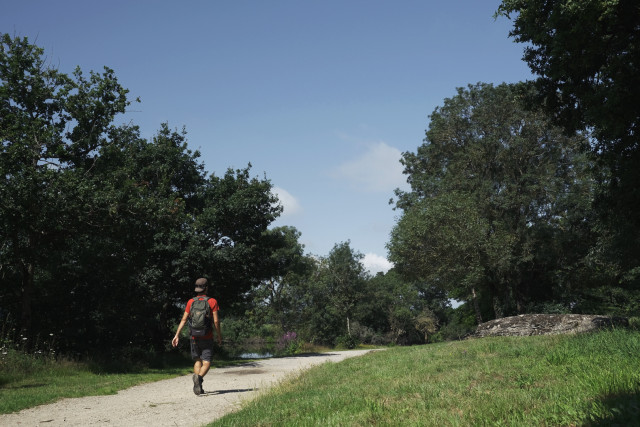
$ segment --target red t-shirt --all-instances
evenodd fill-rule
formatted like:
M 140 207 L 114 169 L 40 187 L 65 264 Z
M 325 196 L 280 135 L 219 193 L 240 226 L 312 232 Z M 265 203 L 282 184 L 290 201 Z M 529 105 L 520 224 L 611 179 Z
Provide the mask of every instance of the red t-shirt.
M 219 309 L 217 301 L 213 298 L 209 298 L 207 302 L 208 302 L 212 313 L 215 312 L 219 311 Z M 205 297 L 201 296 L 199 297 L 195 297 L 189 300 L 187 303 L 185 311 L 187 314 L 191 312 L 190 311 L 192 304 L 196 298 L 198 299 L 202 299 Z M 197 338 L 199 339 L 213 339 L 213 328 L 207 335 L 200 337 Z M 195 337 L 191 338 L 195 339 Z

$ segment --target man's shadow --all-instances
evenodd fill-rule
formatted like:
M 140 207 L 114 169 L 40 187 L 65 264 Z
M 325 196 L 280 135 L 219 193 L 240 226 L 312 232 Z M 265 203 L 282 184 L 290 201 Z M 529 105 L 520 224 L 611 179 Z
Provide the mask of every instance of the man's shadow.
M 208 391 L 204 391 L 200 396 L 214 395 L 218 395 L 232 393 L 241 393 L 255 391 L 259 389 L 255 388 L 250 388 L 248 389 L 236 389 L 224 390 Z

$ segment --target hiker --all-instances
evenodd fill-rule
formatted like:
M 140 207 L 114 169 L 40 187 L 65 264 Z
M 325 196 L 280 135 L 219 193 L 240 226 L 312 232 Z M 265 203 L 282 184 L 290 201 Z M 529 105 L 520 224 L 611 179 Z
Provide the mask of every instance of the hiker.
M 184 314 L 172 342 L 173 348 L 178 345 L 179 337 L 181 330 L 189 320 L 191 339 L 191 355 L 194 362 L 194 373 L 192 377 L 194 385 L 193 391 L 197 396 L 204 392 L 202 386 L 203 378 L 209 370 L 212 358 L 213 348 L 213 332 L 212 323 L 215 328 L 218 344 L 222 345 L 222 338 L 220 325 L 218 317 L 218 313 L 219 308 L 216 300 L 207 296 L 208 283 L 206 278 L 198 278 L 195 283 L 195 287 L 196 297 L 190 299 L 187 303 Z M 201 302 L 195 301 L 205 301 L 208 305 Z M 198 321 L 200 317 L 203 321 Z M 199 322 L 203 324 L 195 324 Z

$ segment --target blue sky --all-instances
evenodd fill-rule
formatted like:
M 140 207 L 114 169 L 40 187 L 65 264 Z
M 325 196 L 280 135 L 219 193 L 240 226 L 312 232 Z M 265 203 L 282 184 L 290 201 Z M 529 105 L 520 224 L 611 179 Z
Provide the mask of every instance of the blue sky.
M 78 65 L 86 72 L 107 66 L 114 69 L 121 84 L 142 101 L 118 120 L 139 125 L 144 137 L 152 137 L 165 121 L 171 128 L 186 129 L 190 148 L 201 152 L 206 171 L 220 176 L 230 167 L 236 169 L 252 164 L 252 175 L 270 179 L 284 204 L 284 214 L 275 224 L 297 227 L 308 254 L 326 256 L 335 244 L 349 240 L 353 249 L 365 255 L 366 265 L 374 272 L 386 267 L 386 241 L 399 213 L 388 204 L 395 188 L 407 188 L 399 160 L 402 152 L 415 151 L 423 141 L 429 114 L 459 87 L 478 82 L 514 82 L 533 78 L 522 58 L 522 47 L 508 38 L 510 21 L 492 17 L 500 2 L 491 0 L 410 1 L 346 0 L 305 1 L 301 0 L 172 1 L 130 0 L 99 1 L 1 0 L 0 31 L 27 38 L 45 49 L 49 63 L 68 73 Z

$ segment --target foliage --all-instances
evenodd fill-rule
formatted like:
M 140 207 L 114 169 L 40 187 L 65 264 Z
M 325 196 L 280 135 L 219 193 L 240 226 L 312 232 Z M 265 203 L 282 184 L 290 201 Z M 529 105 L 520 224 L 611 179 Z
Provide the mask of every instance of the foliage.
M 304 255 L 304 246 L 299 241 L 301 233 L 293 227 L 277 227 L 267 230 L 264 237 L 269 243 L 270 253 L 266 253 L 264 259 L 265 269 L 270 274 L 251 290 L 251 310 L 246 313 L 258 323 L 272 323 L 278 325 L 282 331 L 293 328 L 297 323 L 298 312 L 296 306 L 298 302 L 296 296 L 296 288 L 300 287 L 312 270 L 314 262 L 310 257 Z
M 281 337 L 276 345 L 276 354 L 280 356 L 288 356 L 293 355 L 297 353 L 301 350 L 301 342 L 296 332 L 287 332 Z
M 543 106 L 556 120 L 569 131 L 586 129 L 592 133 L 591 151 L 607 169 L 594 207 L 598 215 L 599 242 L 592 250 L 591 262 L 597 266 L 607 283 L 635 292 L 639 286 L 640 220 L 637 214 L 640 203 L 640 193 L 636 190 L 640 185 L 640 151 L 639 146 L 640 107 L 637 100 L 640 96 L 640 66 L 637 60 L 640 55 L 640 26 L 640 10 L 635 0 L 503 0 L 498 13 L 511 19 L 514 25 L 509 35 L 518 42 L 525 43 L 524 60 L 538 77 L 535 83 L 539 91 L 530 103 Z
M 309 263 L 304 280 L 298 282 L 296 287 L 291 289 L 291 318 L 296 319 L 294 326 L 304 340 L 317 344 L 334 344 L 339 336 L 350 336 L 351 322 L 356 320 L 358 307 L 365 293 L 364 288 L 368 276 L 360 261 L 363 255 L 352 249 L 349 241 L 335 245 L 327 257 L 314 259 L 308 258 Z
M 0 315 L 12 314 L 31 343 L 37 335 L 55 334 L 61 351 L 76 355 L 94 353 L 116 358 L 137 349 L 164 350 L 186 298 L 192 296 L 194 279 L 205 275 L 213 282 L 212 291 L 227 314 L 244 313 L 250 289 L 280 273 L 271 256 L 297 238 L 297 234 L 267 230 L 282 209 L 272 192 L 269 179 L 250 176 L 251 165 L 216 176 L 207 174 L 199 160 L 200 153 L 189 150 L 185 131 L 173 131 L 165 123 L 150 141 L 142 138 L 136 125 L 113 126 L 113 119 L 128 107 L 127 90 L 121 87 L 111 69 L 85 76 L 78 67 L 71 77 L 46 64 L 43 50 L 22 39 L 2 35 L 0 49 L 0 170 Z M 291 263 L 286 252 L 280 255 L 281 263 Z
M 341 336 L 338 336 L 335 340 L 335 347 L 338 349 L 355 349 L 358 345 L 359 343 L 356 337 L 352 335 L 345 335 Z
M 414 153 L 404 153 L 402 161 L 411 187 L 411 192 L 397 191 L 396 207 L 404 211 L 392 233 L 389 245 L 390 257 L 400 272 L 408 278 L 422 280 L 446 291 L 450 297 L 473 302 L 478 322 L 482 321 L 483 301 L 491 307 L 494 317 L 523 312 L 530 302 L 561 299 L 567 296 L 569 287 L 575 286 L 583 270 L 576 267 L 587 255 L 592 238 L 587 224 L 594 183 L 588 172 L 591 165 L 578 149 L 586 140 L 578 136 L 566 137 L 561 129 L 552 126 L 542 113 L 525 110 L 523 100 L 530 89 L 526 84 L 497 86 L 478 84 L 462 89 L 433 112 L 424 144 Z
M 509 35 L 518 42 L 527 43 L 523 58 L 538 77 L 537 85 L 540 90 L 538 97 L 550 111 L 556 114 L 562 124 L 574 130 L 593 128 L 601 150 L 625 151 L 633 148 L 637 140 L 640 111 L 636 101 L 640 96 L 640 66 L 635 59 L 640 56 L 640 47 L 637 42 L 640 31 L 637 24 L 640 20 L 640 12 L 634 0 L 584 0 L 579 2 L 568 0 L 504 0 L 497 13 L 512 18 L 514 26 Z
M 432 311 L 428 309 L 424 309 L 415 319 L 415 327 L 418 331 L 424 335 L 424 339 L 427 344 L 429 341 L 429 336 L 437 331 L 439 326 L 437 317 L 435 315 Z
M 90 214 L 82 207 L 83 186 L 79 185 L 83 174 L 90 171 L 96 159 L 96 152 L 106 145 L 111 121 L 129 105 L 125 89 L 120 86 L 112 71 L 106 67 L 103 74 L 91 73 L 88 79 L 77 68 L 72 78 L 48 66 L 43 58 L 43 50 L 28 43 L 27 39 L 12 38 L 4 33 L 0 39 L 0 166 L 2 171 L 0 183 L 0 237 L 3 243 L 0 249 L 0 269 L 3 273 L 3 297 L 0 302 L 4 308 L 15 300 L 20 302 L 21 324 L 26 334 L 30 332 L 34 318 L 33 310 L 39 266 L 47 262 L 51 253 L 68 246 L 67 236 L 83 223 L 81 213 Z
M 468 304 L 464 304 L 454 309 L 449 309 L 445 317 L 445 323 L 441 324 L 437 332 L 431 337 L 431 341 L 434 342 L 461 340 L 467 337 L 476 331 L 477 325 L 473 307 Z

